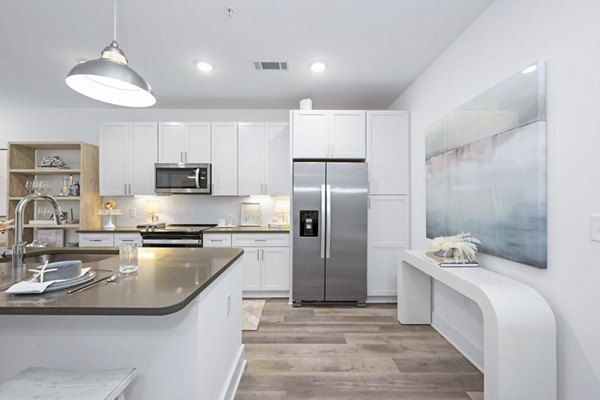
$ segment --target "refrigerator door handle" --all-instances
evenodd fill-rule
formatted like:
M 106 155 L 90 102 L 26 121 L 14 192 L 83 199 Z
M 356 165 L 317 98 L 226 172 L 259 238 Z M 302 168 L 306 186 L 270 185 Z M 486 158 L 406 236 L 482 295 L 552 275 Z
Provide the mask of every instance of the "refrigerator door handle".
M 331 185 L 326 185 L 327 189 L 326 197 L 327 199 L 327 207 L 326 212 L 327 216 L 326 227 L 327 236 L 326 241 L 326 258 L 329 259 L 331 252 Z
M 321 185 L 321 219 L 323 219 L 323 215 L 325 211 L 326 205 L 325 185 Z M 321 239 L 320 259 L 325 257 L 325 231 L 324 233 L 322 228 L 320 233 Z

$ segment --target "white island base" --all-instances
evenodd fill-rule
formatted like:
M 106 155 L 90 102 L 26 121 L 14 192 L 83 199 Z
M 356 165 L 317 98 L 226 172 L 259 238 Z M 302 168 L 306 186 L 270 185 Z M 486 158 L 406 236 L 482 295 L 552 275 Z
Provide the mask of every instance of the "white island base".
M 241 340 L 241 290 L 242 274 L 241 261 L 239 259 L 182 310 L 165 316 L 71 316 L 49 315 L 0 315 L 0 382 L 6 381 L 28 367 L 37 366 L 60 369 L 85 370 L 110 369 L 125 367 L 136 367 L 138 374 L 125 393 L 127 400 L 161 400 L 170 399 L 201 400 L 233 399 L 245 365 L 244 349 Z M 231 295 L 231 307 L 227 307 L 227 294 Z

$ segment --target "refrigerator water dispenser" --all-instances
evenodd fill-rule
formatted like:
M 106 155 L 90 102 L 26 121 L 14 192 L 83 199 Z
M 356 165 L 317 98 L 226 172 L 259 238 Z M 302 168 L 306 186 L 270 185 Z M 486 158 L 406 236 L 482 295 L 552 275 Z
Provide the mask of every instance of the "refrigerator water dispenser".
M 317 237 L 319 233 L 319 212 L 316 210 L 300 210 L 300 237 Z

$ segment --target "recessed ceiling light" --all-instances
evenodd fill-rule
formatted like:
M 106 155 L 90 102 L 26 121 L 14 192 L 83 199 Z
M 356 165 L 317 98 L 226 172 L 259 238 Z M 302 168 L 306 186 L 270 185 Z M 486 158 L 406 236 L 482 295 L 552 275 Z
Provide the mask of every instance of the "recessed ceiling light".
M 314 62 L 311 66 L 312 71 L 315 72 L 319 73 L 324 71 L 326 69 L 326 65 L 324 63 L 320 62 Z
M 523 74 L 527 74 L 535 71 L 536 69 L 537 71 L 537 65 L 535 64 L 530 66 L 529 66 L 521 71 Z
M 209 72 L 213 70 L 213 66 L 210 64 L 206 62 L 201 62 L 203 61 L 196 63 L 197 68 L 201 71 L 204 72 Z

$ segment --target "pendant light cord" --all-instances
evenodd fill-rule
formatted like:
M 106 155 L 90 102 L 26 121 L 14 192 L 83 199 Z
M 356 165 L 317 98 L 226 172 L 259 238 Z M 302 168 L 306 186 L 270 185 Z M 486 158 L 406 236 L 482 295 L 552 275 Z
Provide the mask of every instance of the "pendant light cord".
M 114 27 L 113 38 L 116 43 L 117 37 L 117 0 L 114 0 Z

